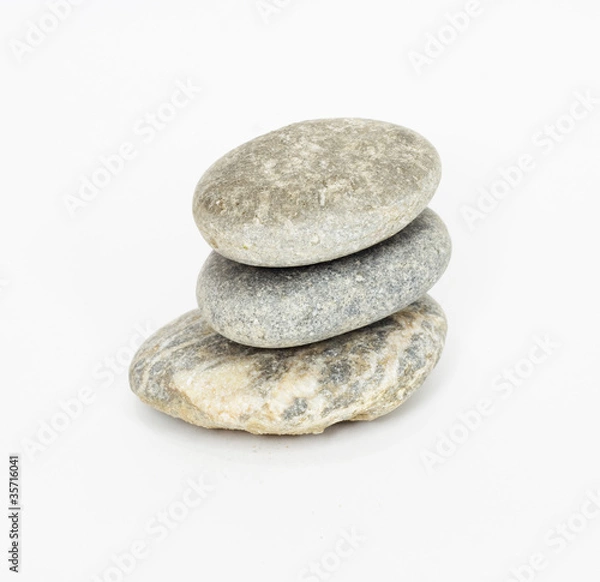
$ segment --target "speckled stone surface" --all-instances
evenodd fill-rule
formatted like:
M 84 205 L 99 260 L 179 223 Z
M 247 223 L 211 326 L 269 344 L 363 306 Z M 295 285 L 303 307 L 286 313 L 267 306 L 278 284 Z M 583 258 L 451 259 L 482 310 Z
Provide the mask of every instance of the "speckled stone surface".
M 145 342 L 134 357 L 130 370 L 130 384 L 133 391 L 144 402 L 165 413 L 202 427 L 244 430 L 255 434 L 290 434 L 319 433 L 332 424 L 347 420 L 371 420 L 390 412 L 405 401 L 424 381 L 439 359 L 446 335 L 446 319 L 440 306 L 428 295 L 404 310 L 367 327 L 318 343 L 290 349 L 257 349 L 234 343 L 214 332 L 206 323 L 199 310 L 191 311 L 162 328 Z
M 445 225 L 433 211 L 426 209 L 417 219 L 396 235 L 373 247 L 337 260 L 304 267 L 269 269 L 239 264 L 214 253 L 209 256 L 199 275 L 197 289 L 198 305 L 202 307 L 204 317 L 215 330 L 233 341 L 256 347 L 291 347 L 325 339 L 365 326 L 400 310 L 425 294 L 442 275 L 450 258 L 451 244 Z
M 294 124 L 257 138 L 233 150 L 210 167 L 197 185 L 193 203 L 194 218 L 203 236 L 212 247 L 225 257 L 250 265 L 277 267 L 306 265 L 338 258 L 369 247 L 397 233 L 424 209 L 435 192 L 441 176 L 441 163 L 435 148 L 424 138 L 411 130 L 386 122 L 358 119 L 324 119 Z

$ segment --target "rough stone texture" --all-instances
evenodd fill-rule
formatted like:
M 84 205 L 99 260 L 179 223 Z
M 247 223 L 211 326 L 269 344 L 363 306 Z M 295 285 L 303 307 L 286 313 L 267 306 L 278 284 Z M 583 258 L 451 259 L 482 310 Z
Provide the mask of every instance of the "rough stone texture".
M 434 147 L 424 138 L 411 130 L 389 123 L 359 119 L 325 119 L 294 124 L 257 138 L 233 150 L 210 167 L 197 185 L 193 206 L 194 217 L 203 236 L 212 247 L 225 257 L 250 265 L 276 267 L 299 266 L 335 259 L 369 247 L 397 233 L 424 209 L 435 192 L 441 176 L 440 159 Z
M 161 411 L 196 425 L 208 428 L 238 429 L 258 434 L 292 434 L 319 433 L 332 424 L 346 420 L 371 420 L 390 412 L 405 401 L 424 381 L 439 359 L 445 339 L 446 319 L 440 307 L 431 297 L 425 296 L 404 310 L 367 327 L 318 343 L 290 349 L 257 349 L 232 342 L 212 330 L 203 319 L 199 310 L 191 311 L 162 328 L 145 342 L 134 357 L 130 370 L 130 386 L 141 400 Z
M 209 325 L 231 340 L 254 347 L 292 347 L 318 341 L 368 325 L 402 309 L 426 293 L 441 276 L 450 258 L 451 244 L 445 225 L 433 211 L 426 209 L 417 219 L 393 237 L 361 252 L 332 261 L 304 267 L 270 269 L 239 264 L 214 253 L 209 256 L 198 278 L 197 292 L 198 302 Z

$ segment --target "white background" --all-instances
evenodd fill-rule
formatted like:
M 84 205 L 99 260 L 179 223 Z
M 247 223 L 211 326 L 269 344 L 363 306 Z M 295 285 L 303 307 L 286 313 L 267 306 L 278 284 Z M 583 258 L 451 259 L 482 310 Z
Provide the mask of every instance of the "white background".
M 598 335 L 598 225 L 600 170 L 600 5 L 594 0 L 482 0 L 479 13 L 427 66 L 415 67 L 410 59 L 465 6 L 465 1 L 287 0 L 275 14 L 263 15 L 254 0 L 84 1 L 39 40 L 31 30 L 52 13 L 43 1 L 0 3 L 1 71 L 0 347 L 4 400 L 1 413 L 6 453 L 22 454 L 22 581 L 121 580 L 110 559 L 141 539 L 148 549 L 124 580 L 408 580 L 505 581 L 535 553 L 543 556 L 543 571 L 520 570 L 522 581 L 599 580 L 600 517 L 577 515 L 589 492 L 600 490 Z M 195 278 L 209 250 L 192 222 L 192 190 L 205 169 L 226 151 L 262 133 L 302 119 L 342 116 L 375 118 L 405 125 L 425 135 L 440 151 L 445 174 L 432 206 L 447 222 L 455 246 L 450 268 L 432 293 L 447 311 L 450 329 L 443 358 L 420 392 L 398 411 L 373 423 L 341 424 L 318 436 L 279 438 L 200 429 L 163 415 L 140 403 L 128 388 L 126 368 L 138 327 L 158 327 L 194 307 Z M 65 202 L 78 195 L 80 184 L 127 141 L 138 154 L 72 216 Z M 528 153 L 535 166 L 471 227 L 464 215 L 501 177 L 501 171 Z M 146 527 L 162 510 L 181 512 L 188 479 L 202 475 L 214 490 L 161 540 Z M 202 88 L 159 132 L 144 131 L 144 118 L 169 101 L 179 82 Z M 475 408 L 482 398 L 492 401 L 491 413 L 465 434 L 460 415 Z M 60 408 L 86 386 L 95 396 L 66 424 Z M 445 455 L 428 471 L 422 454 L 435 451 L 443 436 L 465 442 L 447 445 Z M 532 365 L 525 362 L 539 337 L 553 343 L 545 360 Z M 564 522 L 577 531 L 563 548 L 552 531 Z M 567 119 L 578 94 L 595 97 L 587 111 L 575 105 L 576 121 Z M 538 134 L 558 122 L 564 131 L 550 144 Z M 62 423 L 60 433 L 40 444 L 45 423 Z M 497 377 L 516 368 L 527 378 L 511 384 Z M 353 529 L 360 538 L 352 552 L 340 540 Z M 9 522 L 2 520 L 2 556 L 7 555 Z M 307 569 L 313 562 L 334 571 L 310 575 Z

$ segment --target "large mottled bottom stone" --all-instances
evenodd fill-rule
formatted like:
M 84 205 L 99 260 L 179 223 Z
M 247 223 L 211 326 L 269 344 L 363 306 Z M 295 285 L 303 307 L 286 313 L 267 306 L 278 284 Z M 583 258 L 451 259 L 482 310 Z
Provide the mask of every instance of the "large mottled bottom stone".
M 257 434 L 293 434 L 320 433 L 330 425 L 347 420 L 371 420 L 390 412 L 404 402 L 424 381 L 439 359 L 446 335 L 446 319 L 440 306 L 428 295 L 403 310 L 366 327 L 317 343 L 291 348 L 267 349 L 248 347 L 231 341 L 212 330 L 203 319 L 200 310 L 191 311 L 162 328 L 145 342 L 134 357 L 130 370 L 130 386 L 141 400 L 161 411 L 196 425 L 208 428 L 240 429 Z

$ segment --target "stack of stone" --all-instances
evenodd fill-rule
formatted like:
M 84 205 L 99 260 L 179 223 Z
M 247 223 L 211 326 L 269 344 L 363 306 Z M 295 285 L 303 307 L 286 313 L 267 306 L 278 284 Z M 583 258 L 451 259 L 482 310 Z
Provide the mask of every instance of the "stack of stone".
M 228 153 L 205 172 L 196 189 L 193 207 L 195 220 L 204 238 L 214 249 L 200 273 L 197 288 L 198 309 L 181 316 L 146 341 L 134 358 L 130 372 L 131 388 L 143 401 L 168 414 L 203 427 L 238 429 L 260 434 L 290 434 L 319 433 L 332 424 L 346 420 L 370 420 L 394 410 L 422 384 L 440 357 L 446 334 L 446 319 L 439 305 L 426 294 L 444 272 L 450 258 L 451 242 L 442 220 L 427 206 L 438 185 L 441 173 L 439 156 L 431 144 L 415 132 L 389 123 L 357 119 L 333 119 L 298 123 L 257 138 Z

